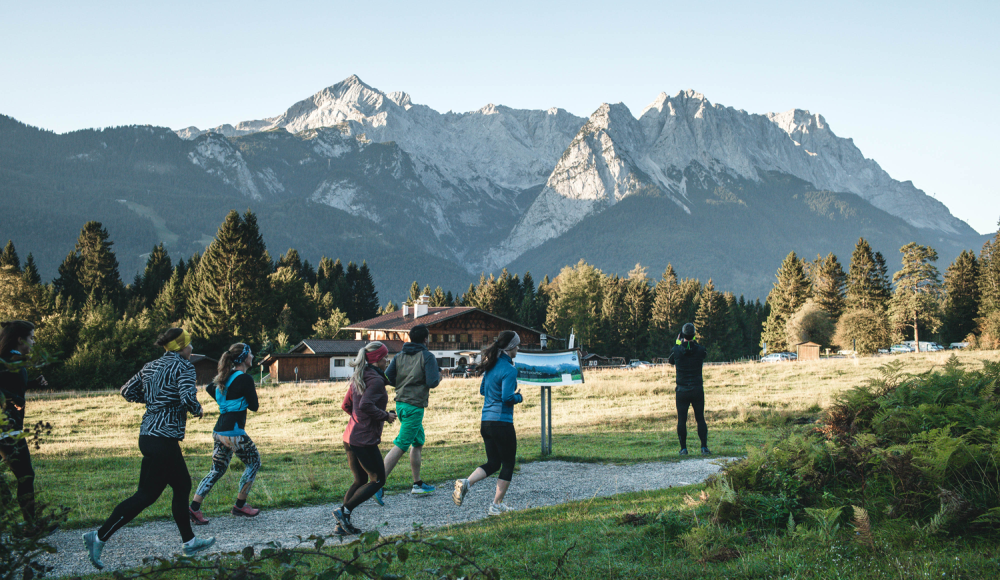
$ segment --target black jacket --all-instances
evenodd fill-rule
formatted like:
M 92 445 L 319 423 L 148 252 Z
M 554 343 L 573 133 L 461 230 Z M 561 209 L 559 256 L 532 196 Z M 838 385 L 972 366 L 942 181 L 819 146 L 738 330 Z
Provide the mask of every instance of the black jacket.
M 702 368 L 707 352 L 705 348 L 693 341 L 688 341 L 687 343 L 675 346 L 668 358 L 668 363 L 676 367 L 676 392 L 695 392 L 703 390 L 703 381 Z
M 19 431 L 23 429 L 25 413 L 26 391 L 29 386 L 26 369 L 22 367 L 8 370 L 5 361 L 11 357 L 11 353 L 5 353 L 0 359 L 0 394 L 4 399 L 4 406 L 3 411 L 7 416 L 10 423 L 7 427 L 7 431 Z M 20 407 L 19 411 L 16 407 Z

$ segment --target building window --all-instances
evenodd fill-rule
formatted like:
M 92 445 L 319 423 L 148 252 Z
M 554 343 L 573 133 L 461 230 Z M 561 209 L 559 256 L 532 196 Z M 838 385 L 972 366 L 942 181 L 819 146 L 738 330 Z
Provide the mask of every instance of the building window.
M 460 334 L 459 337 L 459 342 L 466 343 L 470 342 L 470 339 L 469 334 Z
M 457 342 L 457 335 L 453 334 L 449 334 L 451 335 L 448 335 L 448 342 Z
M 334 367 L 344 367 L 345 365 L 345 359 L 334 359 Z

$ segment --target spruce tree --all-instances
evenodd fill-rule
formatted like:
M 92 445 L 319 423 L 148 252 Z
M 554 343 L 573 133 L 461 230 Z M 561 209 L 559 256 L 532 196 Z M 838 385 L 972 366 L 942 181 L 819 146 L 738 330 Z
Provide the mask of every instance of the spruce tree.
M 946 295 L 942 318 L 943 327 L 942 332 L 945 342 L 961 342 L 977 327 L 976 320 L 980 306 L 980 297 L 978 277 L 979 271 L 978 261 L 974 253 L 966 250 L 961 253 L 946 270 L 944 281 Z
M 271 263 L 254 214 L 248 210 L 242 217 L 235 211 L 230 211 L 219 229 L 215 238 L 197 262 L 193 291 L 187 294 L 191 330 L 194 335 L 207 342 L 207 347 L 214 351 L 220 351 L 233 342 L 240 340 L 254 340 L 262 336 L 268 324 L 273 322 L 270 308 L 272 304 L 270 280 Z
M 0 269 L 5 268 L 10 268 L 12 273 L 17 274 L 21 273 L 21 266 L 20 261 L 12 240 L 8 240 L 6 245 L 0 254 Z
M 372 275 L 366 261 L 363 261 L 359 269 L 358 267 L 356 280 L 353 289 L 353 294 L 354 302 L 357 318 L 350 318 L 359 322 L 373 318 L 378 315 L 379 303 L 378 295 Z
M 700 298 L 702 290 L 702 286 L 699 279 L 693 278 L 685 278 L 679 284 L 679 295 L 680 315 L 677 322 L 676 330 L 679 332 L 682 325 L 688 322 L 694 322 L 699 305 Z
M 410 286 L 409 295 L 406 301 L 406 304 L 413 305 L 417 303 L 419 299 L 420 293 L 420 287 L 417 281 L 413 281 Z
M 824 258 L 818 256 L 811 270 L 811 278 L 814 298 L 818 306 L 829 314 L 835 322 L 842 313 L 845 306 L 845 290 L 847 277 L 841 265 L 834 254 L 830 253 Z
M 300 274 L 304 282 L 312 286 L 316 285 L 318 281 L 316 272 L 308 260 L 304 260 L 300 272 Z
M 544 275 L 542 281 L 537 287 L 535 293 L 535 312 L 536 318 L 534 322 L 528 326 L 540 330 L 547 329 L 546 322 L 548 314 L 548 310 L 555 290 L 552 287 L 548 275 Z
M 979 311 L 979 317 L 985 319 L 991 314 L 1000 310 L 1000 230 L 994 239 L 986 242 L 981 250 L 979 264 L 978 286 L 981 294 L 981 299 Z M 1000 221 L 997 226 L 1000 227 Z
M 76 275 L 88 299 L 98 302 L 109 301 L 116 305 L 122 294 L 123 287 L 119 272 L 119 265 L 112 249 L 113 244 L 107 231 L 100 222 L 92 221 L 86 223 L 82 230 L 76 246 L 76 252 L 80 259 Z
M 291 343 L 297 343 L 312 334 L 316 322 L 320 318 L 316 301 L 317 297 L 303 280 L 293 264 L 281 266 L 269 276 L 273 320 L 277 320 L 277 324 L 274 330 L 285 335 Z M 329 325 L 325 325 L 324 329 L 329 330 Z
M 473 283 L 470 283 L 469 287 L 465 293 L 461 296 L 460 301 L 460 306 L 467 307 L 477 307 L 476 292 L 477 285 Z
M 698 308 L 694 322 L 697 332 L 699 342 L 708 350 L 708 360 L 719 361 L 724 357 L 727 345 L 727 335 L 730 330 L 725 296 L 716 290 L 713 282 L 711 278 L 702 290 Z
M 596 337 L 600 322 L 600 311 L 603 300 L 602 291 L 602 281 L 603 275 L 600 270 L 581 260 L 574 266 L 567 266 L 562 269 L 558 277 L 551 283 L 555 287 L 549 297 L 545 327 L 548 332 L 558 337 L 568 339 L 572 331 L 576 333 L 577 344 L 583 346 L 589 345 Z
M 441 286 L 437 286 L 431 296 L 430 302 L 430 306 L 435 307 L 443 307 L 448 305 L 446 296 Z
M 183 273 L 180 267 L 177 267 L 154 301 L 151 310 L 153 325 L 159 327 L 167 327 L 176 325 L 186 317 L 187 307 Z
M 810 283 L 805 273 L 804 264 L 793 251 L 785 259 L 776 274 L 776 281 L 767 299 L 770 306 L 770 315 L 765 323 L 761 339 L 761 346 L 766 346 L 768 352 L 780 352 L 787 351 L 789 347 L 786 338 L 786 325 L 788 318 L 794 314 L 811 295 Z
M 939 310 L 942 288 L 939 272 L 933 264 L 938 258 L 937 253 L 933 248 L 912 242 L 899 249 L 902 254 L 902 268 L 893 277 L 895 292 L 890 303 L 890 317 L 898 335 L 902 334 L 902 329 L 912 329 L 918 352 L 920 336 L 919 331 L 921 324 L 932 331 L 936 331 L 940 324 Z
M 82 306 L 87 298 L 86 292 L 78 277 L 81 261 L 79 256 L 75 251 L 71 251 L 66 257 L 59 267 L 57 276 L 53 281 L 53 289 L 61 298 L 63 302 L 70 303 L 78 307 Z
M 887 306 L 883 276 L 881 267 L 885 263 L 877 264 L 875 255 L 865 238 L 860 238 L 853 251 L 846 282 L 845 306 L 849 308 L 872 310 L 885 310 Z
M 649 336 L 654 349 L 661 352 L 669 351 L 673 346 L 674 338 L 679 331 L 680 325 L 679 320 L 681 315 L 680 286 L 672 264 L 669 264 L 654 288 L 649 327 Z
M 428 284 L 424 286 L 424 287 L 421 291 L 421 296 L 426 296 L 431 297 L 431 289 L 429 284 Z
M 636 264 L 625 282 L 626 293 L 624 301 L 625 313 L 622 329 L 622 341 L 629 356 L 633 358 L 645 357 L 649 352 L 649 322 L 653 299 L 653 294 L 649 279 L 644 268 Z
M 537 307 L 536 301 L 537 301 L 535 286 L 530 272 L 526 272 L 521 282 L 522 294 L 521 304 L 518 309 L 517 320 L 519 323 L 530 328 L 538 329 L 535 325 L 538 317 L 536 309 Z
M 446 292 L 445 299 L 445 306 L 455 306 L 455 300 L 451 291 L 450 290 Z
M 601 291 L 602 299 L 599 312 L 597 328 L 591 340 L 587 343 L 588 347 L 598 352 L 603 352 L 607 356 L 626 356 L 632 358 L 633 354 L 625 343 L 623 333 L 627 317 L 626 313 L 625 300 L 627 289 L 626 281 L 616 275 L 602 276 L 601 285 Z
M 162 242 L 154 247 L 149 256 L 144 270 L 141 275 L 137 275 L 136 282 L 133 286 L 133 292 L 142 299 L 144 306 L 150 307 L 159 295 L 167 282 L 173 274 L 173 267 L 169 256 Z
M 27 283 L 35 285 L 41 283 L 41 278 L 34 260 L 33 255 L 29 253 L 24 265 L 22 272 L 22 277 Z

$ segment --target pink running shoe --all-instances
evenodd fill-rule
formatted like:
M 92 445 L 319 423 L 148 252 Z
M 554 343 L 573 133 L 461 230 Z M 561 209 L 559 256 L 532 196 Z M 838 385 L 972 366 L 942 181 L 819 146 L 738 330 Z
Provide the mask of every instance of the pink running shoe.
M 233 515 L 245 517 L 254 517 L 260 513 L 260 509 L 252 507 L 250 504 L 246 504 L 242 507 L 233 507 L 231 511 Z
M 196 525 L 208 525 L 209 521 L 203 514 L 201 510 L 195 511 L 189 505 L 189 514 L 191 522 Z

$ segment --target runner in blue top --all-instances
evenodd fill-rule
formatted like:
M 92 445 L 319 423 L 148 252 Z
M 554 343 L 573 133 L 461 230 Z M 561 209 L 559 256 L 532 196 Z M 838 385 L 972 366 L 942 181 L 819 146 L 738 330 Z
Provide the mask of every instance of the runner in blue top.
M 496 341 L 482 353 L 482 366 L 486 370 L 479 390 L 484 397 L 481 425 L 481 434 L 486 450 L 487 462 L 474 470 L 468 478 L 456 480 L 453 495 L 453 503 L 460 506 L 472 485 L 499 470 L 497 485 L 494 500 L 487 513 L 491 515 L 499 515 L 512 509 L 502 502 L 511 482 L 515 462 L 517 442 L 513 421 L 513 407 L 524 399 L 517 388 L 517 371 L 513 363 L 520 341 L 519 336 L 514 331 L 504 331 L 497 337 Z
M 214 447 L 212 468 L 200 484 L 189 508 L 191 521 L 198 526 L 210 523 L 200 510 L 202 502 L 212 488 L 226 472 L 234 453 L 245 465 L 235 505 L 231 510 L 232 515 L 251 517 L 257 516 L 260 510 L 246 503 L 247 498 L 261 464 L 259 452 L 245 430 L 248 410 L 257 412 L 259 404 L 253 379 L 245 372 L 252 366 L 254 358 L 249 346 L 243 343 L 235 343 L 223 354 L 218 365 L 219 373 L 206 389 L 207 394 L 215 399 L 220 408 L 220 415 L 213 432 Z

